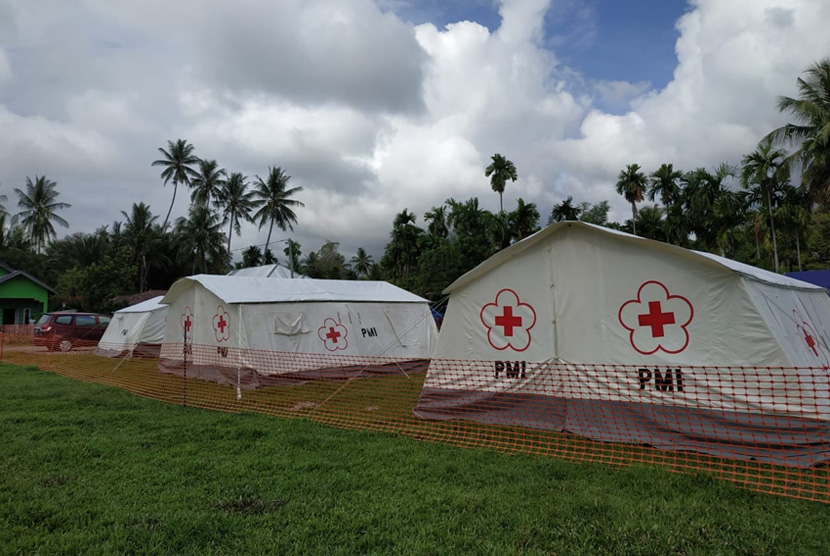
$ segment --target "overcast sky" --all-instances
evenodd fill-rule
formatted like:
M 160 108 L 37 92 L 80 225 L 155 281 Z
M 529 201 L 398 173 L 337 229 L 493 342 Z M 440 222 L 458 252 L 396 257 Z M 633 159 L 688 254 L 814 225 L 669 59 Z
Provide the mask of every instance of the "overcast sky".
M 379 260 L 395 214 L 405 208 L 419 215 L 448 198 L 478 196 L 485 208 L 498 211 L 498 201 L 482 171 L 496 151 L 515 162 L 520 178 L 505 189 L 505 210 L 512 210 L 518 197 L 537 203 L 544 224 L 553 204 L 572 194 L 577 202 L 610 200 L 613 220 L 626 219 L 629 209 L 613 188 L 619 171 L 634 161 L 650 172 L 666 161 L 682 169 L 738 162 L 766 133 L 787 120 L 775 107 L 778 95 L 796 95 L 796 78 L 812 63 L 830 55 L 830 2 L 815 0 L 632 0 L 226 0 L 0 0 L 0 194 L 8 195 L 7 210 L 17 212 L 15 187 L 23 188 L 26 176 L 45 175 L 59 184 L 60 199 L 73 205 L 61 213 L 71 225 L 58 233 L 87 232 L 116 220 L 136 202 L 145 202 L 163 220 L 173 195 L 151 163 L 168 140 L 187 139 L 201 158 L 216 159 L 226 170 L 265 177 L 269 166 L 281 166 L 304 191 L 297 198 L 304 202 L 293 236 L 306 252 L 334 239 L 348 258 L 361 245 Z M 233 242 L 238 248 L 264 242 L 268 231 L 249 224 Z M 186 215 L 188 195 L 180 191 L 172 214 Z

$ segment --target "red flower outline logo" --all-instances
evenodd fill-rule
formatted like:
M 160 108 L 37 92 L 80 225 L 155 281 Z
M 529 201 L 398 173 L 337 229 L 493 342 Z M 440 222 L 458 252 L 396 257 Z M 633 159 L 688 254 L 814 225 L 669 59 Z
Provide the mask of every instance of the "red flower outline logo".
M 536 314 L 534 309 L 530 304 L 521 302 L 515 291 L 507 287 L 498 292 L 494 302 L 484 305 L 480 312 L 480 320 L 487 329 L 487 341 L 495 349 L 501 351 L 509 348 L 518 352 L 524 351 L 530 346 L 531 340 L 530 330 L 536 325 Z
M 804 341 L 811 356 L 817 359 L 822 369 L 826 369 L 830 368 L 830 363 L 822 345 L 818 340 L 819 336 L 816 333 L 812 325 L 803 318 L 799 311 L 793 308 L 793 314 L 796 321 L 796 327 L 801 338 Z
M 230 332 L 230 321 L 228 311 L 227 313 L 222 305 L 217 305 L 217 312 L 213 318 L 213 326 L 217 342 L 229 341 Z
M 690 338 L 687 328 L 694 316 L 693 306 L 685 296 L 670 294 L 667 287 L 659 281 L 652 280 L 644 283 L 639 287 L 636 298 L 625 302 L 618 311 L 618 320 L 623 327 L 630 332 L 629 339 L 634 350 L 643 355 L 651 355 L 660 350 L 670 354 L 676 354 L 685 350 L 688 346 Z
M 326 318 L 322 327 L 318 328 L 318 336 L 323 342 L 325 347 L 328 351 L 345 350 L 348 346 L 348 342 L 347 338 L 348 332 L 347 328 L 343 325 L 330 318 Z
M 188 306 L 186 306 L 180 318 L 180 322 L 183 332 L 183 334 L 187 343 L 192 343 L 192 328 L 195 321 L 191 308 Z

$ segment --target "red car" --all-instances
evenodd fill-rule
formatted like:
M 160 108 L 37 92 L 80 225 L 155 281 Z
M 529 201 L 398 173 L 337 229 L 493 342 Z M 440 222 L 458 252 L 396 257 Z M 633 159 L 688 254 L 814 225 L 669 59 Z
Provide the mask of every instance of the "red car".
M 100 340 L 110 321 L 108 316 L 91 313 L 73 312 L 56 312 L 43 314 L 35 325 L 34 330 L 34 345 L 39 346 L 44 346 L 51 350 L 69 351 L 74 347 L 83 345 L 92 346 Z

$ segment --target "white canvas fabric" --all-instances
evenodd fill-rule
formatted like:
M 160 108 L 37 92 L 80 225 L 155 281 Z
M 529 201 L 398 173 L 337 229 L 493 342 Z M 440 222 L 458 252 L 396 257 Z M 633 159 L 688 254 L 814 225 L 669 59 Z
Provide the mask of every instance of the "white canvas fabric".
M 451 295 L 437 346 L 424 389 L 487 392 L 505 392 L 599 400 L 662 404 L 688 407 L 759 413 L 789 413 L 830 420 L 828 393 L 830 298 L 823 288 L 719 257 L 577 222 L 557 223 L 495 255 L 445 289 Z M 642 389 L 637 369 L 683 367 L 684 389 L 668 392 L 650 387 Z M 524 378 L 508 381 L 492 372 L 482 372 L 481 364 L 455 365 L 450 373 L 441 360 L 520 361 L 528 368 Z M 758 368 L 733 380 L 716 381 L 711 378 L 728 366 Z M 540 377 L 529 371 L 540 363 L 558 364 L 556 375 Z M 609 365 L 613 372 L 591 365 Z M 591 385 L 575 390 L 573 384 Z
M 147 356 L 158 355 L 160 346 L 163 339 L 166 318 L 168 307 L 161 303 L 162 295 L 154 298 L 120 310 L 114 313 L 113 317 L 98 345 L 96 353 L 100 355 L 115 357 L 130 355 L 138 351 Z
M 437 340 L 437 330 L 426 300 L 385 282 L 320 280 L 312 279 L 301 280 L 226 276 L 198 275 L 177 281 L 162 300 L 170 306 L 162 353 L 162 368 L 172 368 L 184 362 L 182 343 L 194 345 L 188 363 L 196 366 L 254 370 L 261 375 L 285 374 L 312 369 L 316 366 L 336 366 L 350 356 L 395 359 L 427 359 L 431 356 Z
M 290 269 L 280 264 L 266 265 L 239 269 L 235 269 L 229 272 L 228 276 L 248 277 L 271 278 L 283 278 L 306 279 L 306 276 Z

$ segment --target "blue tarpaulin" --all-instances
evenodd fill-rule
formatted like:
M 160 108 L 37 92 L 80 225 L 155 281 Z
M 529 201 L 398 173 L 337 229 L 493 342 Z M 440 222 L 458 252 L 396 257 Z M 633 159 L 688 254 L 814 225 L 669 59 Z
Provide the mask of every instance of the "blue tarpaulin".
M 824 270 L 815 270 L 799 272 L 790 272 L 785 274 L 786 276 L 820 286 L 830 290 L 830 269 Z

